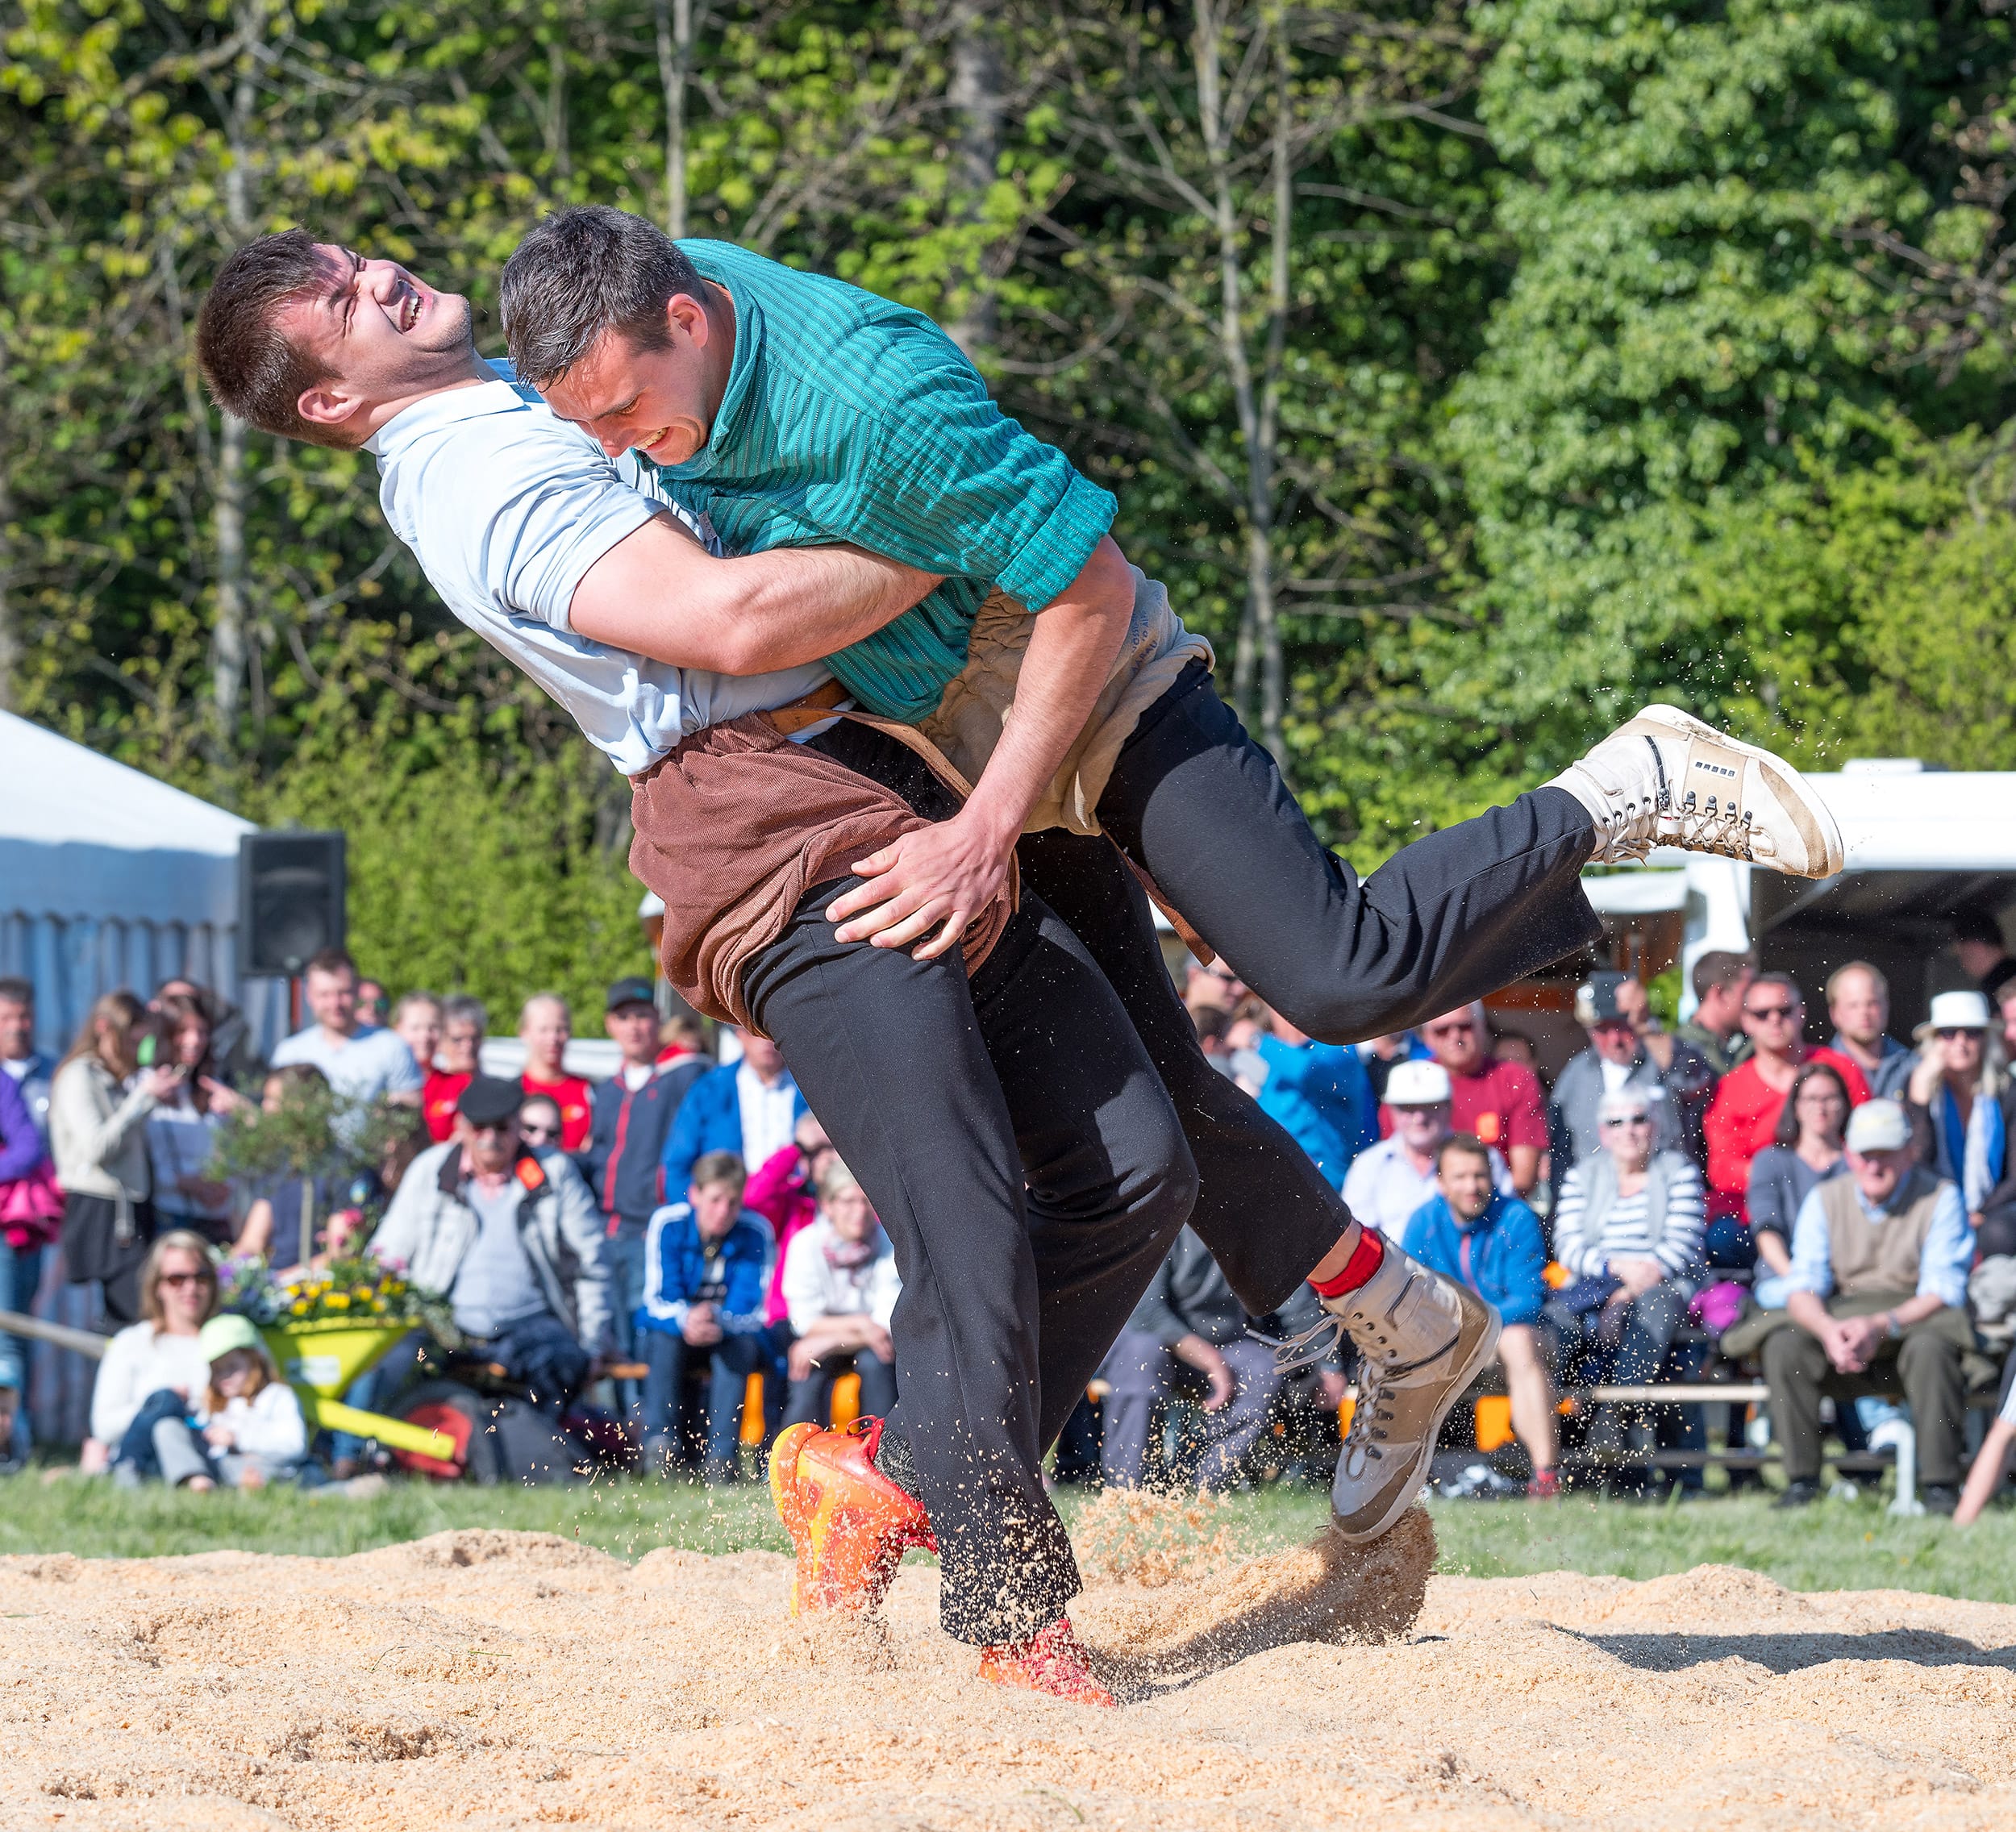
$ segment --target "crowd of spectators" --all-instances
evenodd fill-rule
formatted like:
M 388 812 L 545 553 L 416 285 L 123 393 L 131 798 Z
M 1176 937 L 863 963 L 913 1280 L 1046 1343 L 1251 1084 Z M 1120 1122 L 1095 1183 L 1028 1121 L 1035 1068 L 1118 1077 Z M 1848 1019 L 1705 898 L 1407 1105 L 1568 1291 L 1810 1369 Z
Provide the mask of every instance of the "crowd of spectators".
M 331 950 L 302 976 L 308 1023 L 259 1062 L 239 1014 L 187 981 L 100 998 L 60 1062 L 36 1054 L 32 989 L 0 983 L 0 1309 L 27 1309 L 58 1250 L 65 1279 L 96 1284 L 114 1335 L 94 1393 L 87 1464 L 203 1487 L 314 1477 L 300 1414 L 240 1319 L 215 1314 L 219 1260 L 255 1255 L 281 1268 L 364 1246 L 448 1301 L 463 1351 L 532 1406 L 556 1417 L 594 1397 L 623 1423 L 647 1469 L 690 1464 L 715 1480 L 746 1474 L 745 1446 L 788 1422 L 829 1417 L 844 1376 L 868 1413 L 893 1404 L 898 1378 L 889 1326 L 901 1289 L 889 1240 L 769 1039 L 739 1030 L 720 1061 L 698 1020 L 663 1016 L 650 980 L 619 981 L 602 1014 L 616 1064 L 606 1080 L 569 1072 L 574 1014 L 557 994 L 537 993 L 518 1013 L 519 1074 L 484 1072 L 488 1013 L 468 996 L 388 992 Z M 1761 1371 L 1793 1505 L 1818 1493 L 1825 1430 L 1862 1448 L 1872 1394 L 1908 1404 L 1931 1505 L 1955 1505 L 1986 1328 L 2016 1325 L 2016 1094 L 2005 1065 L 2016 1043 L 2016 970 L 1971 932 L 1985 986 L 1940 993 L 1910 1045 L 1892 1037 L 1884 976 L 1854 961 L 1826 982 L 1829 1042 L 1808 1043 L 1805 993 L 1792 978 L 1723 953 L 1694 964 L 1689 1020 L 1662 1024 L 1647 987 L 1625 972 L 1590 973 L 1573 1008 L 1585 1042 L 1549 1080 L 1534 1039 L 1472 1005 L 1356 1048 L 1317 1042 L 1270 1011 L 1220 963 L 1191 970 L 1185 998 L 1213 1065 L 1248 1089 L 1367 1224 L 1492 1301 L 1505 1319 L 1497 1373 L 1537 1497 L 1560 1487 L 1563 1391 L 1697 1380 L 1715 1356 Z M 1103 1480 L 1231 1487 L 1273 1462 L 1288 1413 L 1348 1400 L 1347 1364 L 1285 1377 L 1273 1350 L 1310 1319 L 1246 1317 L 1202 1243 L 1184 1231 L 1102 1369 Z M 1582 1465 L 1628 1488 L 1665 1451 L 1682 1487 L 1699 1491 L 1706 1425 L 1700 1406 L 1624 1403 L 1577 1409 L 1568 1436 Z M 310 1090 L 329 1104 L 352 1162 L 272 1178 L 222 1174 L 218 1145 L 237 1120 L 281 1113 Z M 24 1451 L 23 1344 L 0 1335 L 0 1456 Z

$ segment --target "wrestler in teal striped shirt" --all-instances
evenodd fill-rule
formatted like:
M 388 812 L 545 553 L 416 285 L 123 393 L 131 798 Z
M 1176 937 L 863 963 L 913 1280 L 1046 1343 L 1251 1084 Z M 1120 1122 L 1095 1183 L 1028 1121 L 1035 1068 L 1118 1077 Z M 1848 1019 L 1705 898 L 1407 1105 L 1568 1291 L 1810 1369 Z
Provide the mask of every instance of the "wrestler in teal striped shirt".
M 835 279 L 796 271 L 727 243 L 692 239 L 679 244 L 701 275 L 727 288 L 736 309 L 731 371 L 706 447 L 685 464 L 656 467 L 669 496 L 707 517 L 730 552 L 848 542 L 947 578 L 927 598 L 885 627 L 828 659 L 827 665 L 860 705 L 884 715 L 913 721 L 931 712 L 965 660 L 973 618 L 993 585 L 1040 610 L 1076 579 L 1113 520 L 1116 499 L 1078 474 L 1065 457 L 1002 414 L 967 358 L 928 318 Z

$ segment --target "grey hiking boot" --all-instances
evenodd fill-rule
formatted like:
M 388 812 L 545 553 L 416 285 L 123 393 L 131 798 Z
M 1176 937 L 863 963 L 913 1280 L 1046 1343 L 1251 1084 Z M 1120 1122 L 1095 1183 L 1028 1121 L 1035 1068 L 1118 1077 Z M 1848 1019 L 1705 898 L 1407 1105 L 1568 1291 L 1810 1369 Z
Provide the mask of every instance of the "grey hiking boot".
M 1497 1312 L 1468 1291 L 1422 1266 L 1388 1240 L 1381 1266 L 1365 1285 L 1322 1304 L 1340 1322 L 1360 1352 L 1359 1394 L 1336 1471 L 1331 1497 L 1336 1528 L 1347 1540 L 1368 1540 L 1388 1531 L 1422 1488 L 1443 1418 L 1494 1353 L 1502 1326 Z
M 1607 738 L 1549 784 L 1572 793 L 1589 810 L 1600 835 L 1594 864 L 1643 859 L 1659 844 L 1726 856 L 1789 875 L 1818 879 L 1841 872 L 1846 855 L 1839 827 L 1826 804 L 1793 767 L 1767 750 L 1735 740 L 1670 705 L 1652 705 Z

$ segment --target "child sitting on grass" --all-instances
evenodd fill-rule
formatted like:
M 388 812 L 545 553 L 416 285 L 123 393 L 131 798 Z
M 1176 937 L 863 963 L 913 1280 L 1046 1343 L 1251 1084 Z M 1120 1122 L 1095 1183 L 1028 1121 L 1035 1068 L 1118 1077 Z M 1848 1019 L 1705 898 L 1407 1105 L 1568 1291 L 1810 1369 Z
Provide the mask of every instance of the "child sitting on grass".
M 298 1478 L 307 1460 L 306 1431 L 298 1399 L 290 1388 L 280 1380 L 264 1341 L 250 1320 L 227 1313 L 212 1318 L 203 1328 L 200 1347 L 210 1363 L 210 1380 L 196 1414 L 209 1464 L 224 1485 L 255 1490 L 273 1480 Z

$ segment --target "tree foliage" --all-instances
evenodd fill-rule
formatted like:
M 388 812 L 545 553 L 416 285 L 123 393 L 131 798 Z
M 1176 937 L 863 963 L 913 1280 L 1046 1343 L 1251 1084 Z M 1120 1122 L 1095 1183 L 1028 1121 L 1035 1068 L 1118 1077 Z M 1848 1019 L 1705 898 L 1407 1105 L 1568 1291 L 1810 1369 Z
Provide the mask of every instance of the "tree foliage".
M 392 977 L 510 997 L 544 983 L 580 996 L 643 960 L 626 867 L 627 789 L 540 697 L 444 612 L 377 514 L 369 458 L 274 443 L 216 414 L 191 364 L 189 327 L 210 272 L 247 235 L 293 223 L 407 262 L 476 300 L 487 348 L 496 270 L 526 227 L 557 201 L 595 198 L 839 274 L 937 314 L 973 353 L 1006 405 L 1120 495 L 1119 538 L 1219 646 L 1224 680 L 1333 838 L 1362 864 L 1553 768 L 1639 697 L 1658 693 L 1825 759 L 1873 747 L 1962 764 L 2002 757 L 2010 292 L 2011 19 L 2001 1 L 1460 0 L 1084 0 L 1063 10 L 1019 0 L 0 0 L 0 702 L 256 816 L 348 827 L 357 944 Z

